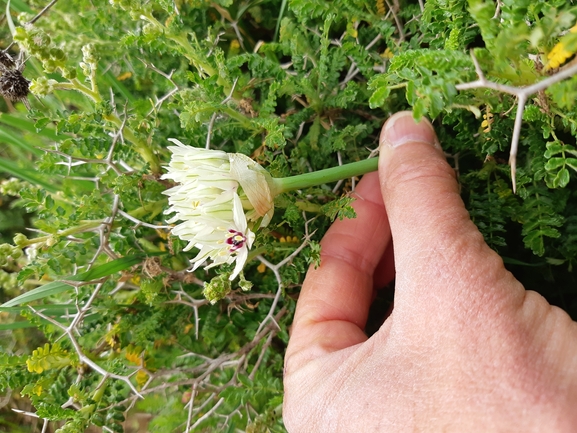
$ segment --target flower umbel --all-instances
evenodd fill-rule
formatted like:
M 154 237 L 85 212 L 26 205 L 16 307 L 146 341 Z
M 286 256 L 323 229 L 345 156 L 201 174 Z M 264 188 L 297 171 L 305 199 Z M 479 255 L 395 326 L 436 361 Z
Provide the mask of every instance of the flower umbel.
M 168 146 L 173 155 L 166 172 L 161 178 L 174 180 L 178 185 L 164 192 L 168 197 L 170 207 L 164 214 L 174 214 L 167 223 L 182 221 L 171 230 L 173 234 L 188 242 L 184 252 L 196 247 L 201 250 L 192 261 L 194 271 L 209 259 L 213 260 L 204 269 L 237 261 L 229 280 L 236 278 L 242 270 L 255 237 L 253 230 L 269 225 L 274 212 L 274 197 L 279 194 L 361 175 L 377 169 L 378 160 L 374 158 L 314 172 L 283 178 L 272 178 L 266 170 L 246 155 L 186 146 L 177 140 L 168 139 L 177 146 Z
M 171 230 L 173 234 L 188 242 L 185 252 L 195 247 L 201 250 L 191 262 L 194 270 L 203 265 L 209 258 L 213 261 L 205 269 L 226 263 L 231 265 L 236 259 L 236 264 L 230 280 L 234 279 L 241 271 L 246 261 L 255 236 L 248 226 L 248 221 L 260 221 L 261 226 L 269 223 L 274 209 L 266 171 L 251 159 L 242 154 L 228 154 L 222 151 L 197 148 L 185 145 L 174 139 L 169 139 L 176 145 L 168 148 L 173 153 L 167 172 L 162 178 L 174 180 L 178 185 L 164 192 L 169 198 L 170 207 L 165 214 L 176 214 L 167 221 L 171 223 L 183 221 Z

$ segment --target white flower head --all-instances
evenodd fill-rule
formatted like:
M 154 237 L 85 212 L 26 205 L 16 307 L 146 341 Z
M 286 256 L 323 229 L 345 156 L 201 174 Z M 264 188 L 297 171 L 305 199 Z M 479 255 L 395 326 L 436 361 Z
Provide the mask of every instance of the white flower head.
M 194 270 L 203 265 L 209 258 L 213 261 L 205 269 L 226 263 L 231 265 L 236 259 L 236 264 L 230 280 L 234 279 L 241 271 L 246 261 L 255 236 L 248 226 L 248 221 L 256 221 L 260 219 L 260 226 L 267 226 L 274 212 L 272 196 L 269 185 L 270 175 L 259 165 L 243 154 L 229 154 L 223 151 L 202 149 L 184 145 L 176 139 L 168 139 L 177 146 L 169 146 L 172 156 L 167 172 L 161 178 L 174 180 L 178 185 L 164 192 L 169 198 L 169 208 L 164 213 L 175 215 L 169 219 L 168 223 L 183 221 L 172 229 L 173 234 L 188 242 L 184 250 L 187 251 L 195 247 L 201 250 L 191 262 Z

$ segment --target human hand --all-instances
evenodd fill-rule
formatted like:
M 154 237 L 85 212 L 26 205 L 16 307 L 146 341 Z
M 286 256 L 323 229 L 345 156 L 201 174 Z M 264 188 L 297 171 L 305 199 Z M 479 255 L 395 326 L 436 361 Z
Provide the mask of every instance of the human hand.
M 539 294 L 527 290 L 506 270 L 500 257 L 488 247 L 467 213 L 459 194 L 453 170 L 446 162 L 430 123 L 425 120 L 416 125 L 409 112 L 394 114 L 382 128 L 379 173 L 366 174 L 356 189 L 356 219 L 336 221 L 322 240 L 321 267 L 309 270 L 300 295 L 285 360 L 284 422 L 289 432 L 399 432 L 403 431 L 484 432 L 577 432 L 577 326 L 563 310 L 549 305 Z M 363 333 L 375 286 L 380 288 L 395 277 L 394 309 L 379 330 L 369 338 Z

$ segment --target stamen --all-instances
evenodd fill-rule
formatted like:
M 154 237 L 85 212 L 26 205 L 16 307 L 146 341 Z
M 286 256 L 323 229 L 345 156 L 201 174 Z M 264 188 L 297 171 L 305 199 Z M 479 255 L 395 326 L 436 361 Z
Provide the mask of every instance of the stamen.
M 230 246 L 229 251 L 234 252 L 243 247 L 245 242 L 246 242 L 246 238 L 243 233 L 230 229 L 225 237 L 227 237 L 226 242 Z

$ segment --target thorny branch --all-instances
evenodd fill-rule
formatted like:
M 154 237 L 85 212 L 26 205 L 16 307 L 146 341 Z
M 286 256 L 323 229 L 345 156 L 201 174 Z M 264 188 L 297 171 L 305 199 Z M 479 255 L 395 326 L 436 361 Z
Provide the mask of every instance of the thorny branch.
M 115 133 L 106 157 L 102 159 L 77 157 L 68 154 L 55 149 L 43 149 L 45 152 L 54 154 L 65 157 L 68 161 L 66 162 L 57 162 L 56 165 L 66 165 L 68 169 L 68 177 L 73 166 L 88 164 L 104 164 L 114 171 L 116 175 L 120 176 L 129 172 L 128 170 L 124 172 L 118 167 L 116 162 L 113 159 L 114 152 L 118 141 L 124 142 L 123 133 L 127 120 L 126 105 L 125 107 L 124 116 L 116 134 Z M 122 164 L 122 161 L 118 163 Z
M 212 130 L 216 119 L 218 114 L 216 111 L 212 116 L 208 126 L 208 130 L 207 135 L 205 148 L 210 149 Z M 221 105 L 224 105 L 228 103 L 233 97 L 236 86 L 238 81 L 238 76 L 234 81 L 231 90 L 229 94 L 221 103 Z
M 73 332 L 73 331 L 78 332 L 75 327 L 71 325 L 67 327 L 50 317 L 45 315 L 31 306 L 29 306 L 30 310 L 38 316 L 60 329 L 68 337 L 76 352 L 79 360 L 103 376 L 113 378 L 125 382 L 130 388 L 136 396 L 142 398 L 142 396 L 130 380 L 130 378 L 136 371 L 129 376 L 123 376 L 109 372 L 103 368 L 86 355 L 84 353 Z M 86 309 L 90 306 L 87 302 Z
M 302 244 L 292 253 L 282 261 L 275 265 L 271 263 L 261 255 L 257 256 L 257 259 L 273 272 L 278 284 L 278 289 L 268 314 L 260 324 L 257 330 L 257 334 L 261 331 L 265 324 L 270 320 L 280 329 L 279 325 L 276 322 L 273 315 L 282 293 L 283 285 L 279 270 L 281 268 L 292 261 L 308 244 L 313 233 L 309 234 L 308 225 L 314 218 L 307 220 L 304 211 L 303 213 L 303 219 L 305 219 L 305 235 Z
M 573 76 L 577 74 L 577 63 L 573 64 L 541 81 L 526 87 L 515 87 L 494 82 L 487 80 L 478 62 L 472 50 L 471 55 L 478 78 L 477 80 L 471 82 L 459 84 L 455 86 L 457 90 L 467 90 L 481 88 L 486 88 L 513 95 L 517 97 L 517 110 L 511 143 L 509 163 L 511 167 L 511 173 L 513 192 L 516 192 L 516 161 L 524 111 L 526 103 L 529 97 L 534 94 L 544 90 L 557 83 Z
M 169 229 L 172 227 L 168 225 L 160 225 L 150 224 L 142 221 L 121 210 L 122 209 L 117 209 L 117 213 L 123 217 L 135 223 L 136 224 L 135 229 L 141 226 L 154 229 Z
M 180 357 L 197 356 L 204 362 L 193 369 L 190 373 L 199 375 L 197 377 L 189 378 L 173 382 L 165 381 L 154 387 L 147 387 L 156 379 L 161 379 L 166 376 L 174 375 L 174 370 L 162 370 L 155 372 L 149 381 L 141 388 L 140 395 L 144 396 L 169 389 L 177 389 L 181 387 L 192 387 L 195 391 L 191 396 L 188 404 L 192 404 L 197 399 L 192 397 L 198 395 L 199 390 L 212 390 L 208 397 L 198 407 L 191 409 L 190 424 L 194 417 L 203 413 L 203 409 L 210 404 L 223 389 L 237 384 L 230 382 L 219 387 L 210 383 L 211 374 L 216 370 L 240 364 L 245 357 L 264 340 L 266 345 L 269 338 L 272 339 L 278 331 L 274 325 L 288 312 L 286 305 L 274 316 L 274 320 L 267 324 L 260 332 L 256 333 L 253 339 L 235 352 L 223 354 L 216 358 L 211 358 L 191 352 Z M 124 406 L 135 402 L 139 395 L 134 395 L 101 410 L 106 411 L 115 406 Z M 200 423 L 200 417 L 186 432 L 192 432 Z M 180 373 L 186 372 L 186 369 L 179 368 Z
M 174 70 L 167 74 L 160 70 L 153 64 L 140 59 L 144 65 L 168 80 L 168 81 L 175 87 L 166 94 L 160 98 L 154 97 L 156 98 L 156 102 L 148 113 L 148 116 L 155 112 L 159 110 L 164 102 L 170 98 L 180 90 L 180 88 L 175 82 L 172 78 Z
M 276 293 L 252 293 L 248 294 L 232 293 L 226 298 L 234 304 L 257 299 L 273 299 L 272 305 L 251 341 L 235 352 L 222 354 L 216 358 L 212 358 L 191 352 L 184 354 L 180 358 L 191 356 L 198 358 L 202 363 L 191 368 L 179 368 L 177 372 L 187 375 L 186 379 L 175 382 L 162 381 L 164 377 L 172 377 L 175 370 L 161 370 L 154 372 L 147 371 L 149 378 L 146 384 L 138 391 L 129 379 L 136 371 L 128 376 L 115 375 L 105 370 L 84 354 L 75 336 L 76 329 L 96 298 L 102 286 L 103 281 L 95 288 L 86 304 L 82 307 L 78 306 L 77 312 L 68 328 L 31 307 L 36 314 L 58 327 L 70 340 L 79 358 L 105 378 L 112 378 L 124 381 L 133 390 L 133 395 L 114 405 L 133 405 L 139 397 L 160 392 L 169 388 L 190 387 L 191 392 L 187 407 L 186 432 L 192 432 L 219 409 L 224 401 L 223 398 L 216 400 L 220 392 L 230 386 L 238 386 L 238 375 L 251 367 L 249 378 L 254 379 L 257 371 L 264 361 L 266 353 L 272 342 L 274 337 L 280 330 L 278 322 L 288 311 L 285 305 L 275 314 L 283 288 L 279 270 L 284 266 L 289 264 L 308 244 L 313 233 L 309 233 L 309 225 L 312 220 L 307 220 L 305 224 L 305 234 L 303 242 L 296 250 L 279 263 L 273 264 L 261 256 L 258 256 L 259 260 L 272 270 L 278 282 L 278 289 Z M 189 306 L 193 309 L 195 317 L 194 323 L 197 339 L 199 338 L 200 318 L 197 310 L 209 302 L 205 299 L 195 299 L 183 290 L 173 291 L 177 298 L 166 303 L 177 303 Z M 217 386 L 212 383 L 211 378 L 214 372 L 231 367 L 236 369 L 234 376 L 228 383 Z M 248 364 L 248 358 L 257 348 L 256 362 Z M 198 396 L 208 392 L 208 397 L 204 397 L 199 401 Z M 122 211 L 116 209 L 117 214 L 127 217 Z M 159 383 L 159 379 L 161 384 L 151 387 L 151 383 Z M 100 409 L 105 412 L 111 407 Z

